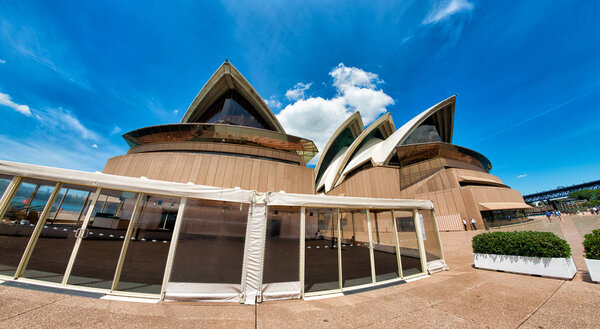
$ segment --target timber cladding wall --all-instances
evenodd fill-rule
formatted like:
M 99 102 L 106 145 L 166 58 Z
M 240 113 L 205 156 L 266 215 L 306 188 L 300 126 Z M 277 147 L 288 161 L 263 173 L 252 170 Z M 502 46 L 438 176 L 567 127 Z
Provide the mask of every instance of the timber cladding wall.
M 459 169 L 455 168 L 449 169 L 442 169 L 402 190 L 400 188 L 401 179 L 406 177 L 401 175 L 407 168 L 400 169 L 396 167 L 373 167 L 359 172 L 326 194 L 330 195 L 389 198 L 417 199 L 432 200 L 437 214 L 444 215 L 458 214 L 465 219 L 475 218 L 478 224 L 483 228 L 483 222 L 478 203 L 491 202 L 525 203 L 519 191 L 505 187 L 487 186 L 469 186 L 461 187 L 459 183 L 463 176 L 474 178 L 479 178 L 501 183 L 501 179 L 480 170 Z M 422 168 L 425 172 L 428 168 Z
M 154 152 L 150 153 L 136 153 L 119 156 L 109 159 L 104 167 L 103 173 L 135 177 L 145 176 L 150 179 L 169 181 L 184 183 L 191 182 L 195 184 L 231 188 L 236 187 L 263 192 L 270 191 L 274 192 L 283 191 L 290 193 L 314 194 L 314 172 L 312 168 L 272 161 L 235 156 L 195 153 L 171 152 Z

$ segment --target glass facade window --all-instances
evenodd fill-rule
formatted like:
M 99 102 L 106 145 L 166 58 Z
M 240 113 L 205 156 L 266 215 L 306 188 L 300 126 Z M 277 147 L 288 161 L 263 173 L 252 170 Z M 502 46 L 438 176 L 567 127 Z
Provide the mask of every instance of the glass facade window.
M 437 229 L 434 220 L 433 215 L 433 211 L 429 210 L 418 210 L 419 220 L 422 227 L 422 232 L 423 240 L 425 248 L 427 261 L 432 261 L 442 259 L 442 255 L 441 244 L 438 235 Z
M 156 294 L 160 293 L 170 245 L 172 237 L 173 230 L 164 225 L 165 219 L 176 217 L 179 209 L 180 198 L 155 195 L 144 195 L 142 208 L 138 218 L 135 222 L 129 242 L 118 283 L 117 290 L 130 292 L 149 293 Z
M 223 123 L 272 130 L 266 121 L 260 117 L 257 110 L 242 96 L 236 90 L 229 90 L 216 101 L 209 108 L 198 122 L 215 123 Z
M 55 183 L 53 182 L 29 179 L 24 179 L 10 202 L 4 215 L 0 223 L 0 274 L 12 276 L 14 275 L 36 225 L 45 206 L 55 187 Z
M 481 211 L 482 218 L 484 219 L 486 227 L 496 227 L 523 222 L 529 221 L 530 220 L 527 215 L 523 209 L 507 209 L 504 210 Z
M 249 205 L 243 203 L 221 202 L 192 199 L 188 199 L 184 211 L 177 247 L 170 278 L 170 282 L 215 283 L 241 283 L 246 231 Z
M 299 281 L 300 233 L 300 207 L 269 207 L 268 211 L 264 258 L 263 279 L 263 283 L 288 282 Z
M 432 117 L 429 117 L 410 134 L 402 144 L 403 145 L 415 144 L 437 142 L 441 142 L 442 140 L 436 125 Z
M 403 275 L 405 277 L 420 273 L 422 272 L 421 260 L 415 226 L 414 217 L 412 211 L 395 210 L 394 213 L 398 237 L 398 241 L 401 257 L 401 263 Z
M 63 185 L 55 201 L 49 216 L 43 226 L 32 253 L 23 276 L 27 278 L 60 283 L 66 270 L 73 248 L 77 239 L 75 237 L 77 230 L 81 228 L 88 208 L 89 207 L 96 188 L 70 185 Z
M 88 225 L 82 237 L 82 241 L 76 257 L 68 280 L 69 284 L 108 289 L 111 288 L 120 253 L 135 206 L 138 197 L 137 193 L 103 189 L 97 201 Z
M 305 283 L 305 292 L 310 292 L 339 289 L 338 256 L 338 234 L 337 213 L 337 209 L 313 208 L 306 209 L 305 222 Z
M 371 283 L 372 278 L 369 243 L 369 236 L 366 212 L 363 210 L 344 211 L 340 210 L 341 240 L 342 268 L 342 287 L 348 287 Z
M 399 277 L 396 245 L 396 241 L 391 210 L 387 210 L 381 211 L 373 210 L 370 215 L 372 234 L 374 261 L 375 264 L 376 282 L 397 278 Z

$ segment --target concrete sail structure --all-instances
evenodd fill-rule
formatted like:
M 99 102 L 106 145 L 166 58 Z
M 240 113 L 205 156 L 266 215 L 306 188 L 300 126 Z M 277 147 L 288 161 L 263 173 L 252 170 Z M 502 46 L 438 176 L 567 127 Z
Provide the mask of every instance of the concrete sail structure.
M 396 130 L 393 127 L 393 121 L 389 113 L 381 117 L 363 131 L 349 147 L 338 153 L 330 163 L 329 168 L 319 168 L 324 174 L 317 184 L 317 193 L 334 195 L 403 198 L 421 198 L 433 200 L 439 215 L 440 223 L 443 229 L 463 229 L 462 218 L 474 218 L 481 227 L 498 225 L 526 219 L 526 215 L 520 210 L 528 208 L 519 192 L 511 189 L 498 178 L 490 174 L 491 164 L 486 157 L 472 150 L 452 144 L 454 116 L 456 96 L 451 96 L 419 114 Z
M 203 87 L 195 98 L 182 118 L 181 123 L 189 123 L 198 122 L 211 123 L 219 121 L 223 121 L 227 122 L 226 118 L 232 118 L 237 122 L 229 122 L 229 123 L 257 128 L 272 130 L 281 133 L 285 133 L 285 131 L 275 116 L 269 108 L 263 99 L 243 76 L 230 62 L 225 61 Z M 226 103 L 225 106 L 214 106 L 221 103 Z

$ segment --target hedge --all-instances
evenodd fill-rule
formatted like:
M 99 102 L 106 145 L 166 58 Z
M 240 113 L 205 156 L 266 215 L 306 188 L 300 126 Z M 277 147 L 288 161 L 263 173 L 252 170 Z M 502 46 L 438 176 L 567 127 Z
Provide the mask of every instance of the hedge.
M 571 256 L 571 249 L 567 242 L 553 233 L 549 232 L 521 231 L 513 232 L 499 232 L 485 233 L 474 236 L 472 240 L 473 253 L 523 256 L 532 257 L 563 258 L 567 258 Z
M 593 232 L 584 236 L 585 239 L 583 243 L 585 251 L 586 258 L 591 259 L 595 259 L 600 260 L 600 228 L 592 231 Z

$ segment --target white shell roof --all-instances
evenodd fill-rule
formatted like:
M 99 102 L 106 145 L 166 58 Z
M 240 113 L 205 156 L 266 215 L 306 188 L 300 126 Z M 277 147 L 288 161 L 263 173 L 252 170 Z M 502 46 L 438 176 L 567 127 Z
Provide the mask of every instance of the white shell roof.
M 383 140 L 376 138 L 372 138 L 365 143 L 359 150 L 355 151 L 352 147 L 356 148 L 368 134 L 387 120 L 392 120 L 389 113 L 383 116 L 366 129 L 345 152 L 343 157 L 346 161 L 337 161 L 340 154 L 336 154 L 336 160 L 332 161 L 325 174 L 317 186 L 317 190 L 324 185 L 326 193 L 343 182 L 347 174 L 368 161 L 372 162 L 374 166 L 383 165 L 388 162 L 395 152 L 396 146 L 404 142 L 413 131 L 429 117 L 442 110 L 451 110 L 448 114 L 449 122 L 443 122 L 446 130 L 446 135 L 449 140 L 445 140 L 445 142 L 451 142 L 455 100 L 457 96 L 452 96 L 424 111 L 406 123 L 401 127 Z

